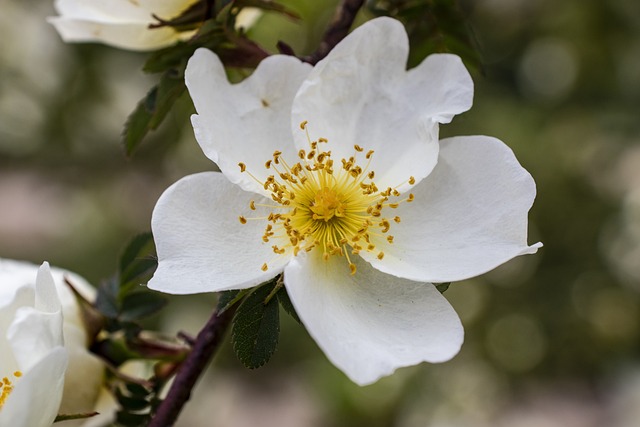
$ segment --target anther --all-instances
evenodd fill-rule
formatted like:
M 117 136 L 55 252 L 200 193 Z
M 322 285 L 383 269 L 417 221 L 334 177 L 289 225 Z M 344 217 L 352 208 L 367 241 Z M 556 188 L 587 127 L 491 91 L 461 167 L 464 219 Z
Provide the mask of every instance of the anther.
M 268 269 L 268 265 L 265 263 L 264 263 L 261 268 L 262 271 L 267 271 Z
M 239 216 L 239 220 L 241 224 L 246 224 L 247 222 L 246 218 L 243 216 Z
M 356 144 L 355 143 L 354 148 L 357 152 L 362 152 L 365 150 L 362 147 Z
M 303 130 L 305 130 L 306 127 L 308 122 L 309 121 L 305 120 L 300 123 L 300 128 Z
M 378 259 L 381 260 L 384 258 L 384 254 L 383 252 L 379 252 L 377 256 Z
M 411 175 L 408 182 L 410 185 L 414 185 L 415 183 L 415 178 L 412 176 Z
M 251 210 L 256 210 L 255 203 L 256 202 L 252 200 L 250 203 L 250 205 L 249 205 Z

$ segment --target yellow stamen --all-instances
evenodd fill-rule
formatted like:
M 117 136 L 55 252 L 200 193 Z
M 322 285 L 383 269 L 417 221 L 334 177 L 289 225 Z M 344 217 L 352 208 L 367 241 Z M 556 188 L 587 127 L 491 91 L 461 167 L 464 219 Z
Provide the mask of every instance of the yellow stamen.
M 0 381 L 0 410 L 1 410 L 12 391 L 13 391 L 14 387 L 13 381 L 7 377 L 3 377 Z M 12 375 L 16 378 L 20 378 L 22 375 L 22 371 L 15 371 Z
M 392 224 L 401 222 L 399 216 L 387 217 L 387 211 L 399 207 L 400 203 L 413 201 L 414 197 L 411 193 L 403 200 L 395 199 L 401 194 L 396 188 L 405 183 L 415 183 L 413 176 L 394 187 L 387 187 L 381 192 L 373 180 L 377 174 L 370 167 L 374 150 L 366 151 L 366 163 L 358 165 L 357 153 L 365 152 L 365 148 L 354 144 L 355 155 L 340 160 L 341 167 L 334 168 L 334 161 L 330 150 L 324 151 L 320 143 L 329 143 L 326 138 L 311 139 L 307 120 L 299 124 L 307 136 L 308 148 L 299 150 L 293 164 L 286 163 L 292 159 L 282 158 L 282 151 L 274 151 L 272 158 L 265 163 L 265 168 L 274 170 L 273 174 L 262 180 L 256 180 L 267 192 L 273 202 L 269 204 L 257 204 L 252 200 L 248 206 L 253 211 L 259 206 L 271 209 L 267 216 L 256 218 L 238 217 L 243 225 L 249 220 L 263 220 L 267 222 L 261 241 L 271 244 L 272 250 L 277 256 L 292 253 L 295 257 L 302 251 L 308 252 L 318 248 L 324 261 L 334 256 L 344 257 L 352 275 L 357 271 L 356 265 L 350 259 L 350 255 L 357 255 L 362 251 L 373 252 L 381 260 L 384 256 L 383 247 L 375 247 L 393 243 L 395 237 L 384 234 L 389 232 Z M 266 272 L 272 259 L 262 265 L 262 270 Z M 241 172 L 245 171 L 245 163 L 240 163 Z M 384 235 L 386 241 L 376 239 Z

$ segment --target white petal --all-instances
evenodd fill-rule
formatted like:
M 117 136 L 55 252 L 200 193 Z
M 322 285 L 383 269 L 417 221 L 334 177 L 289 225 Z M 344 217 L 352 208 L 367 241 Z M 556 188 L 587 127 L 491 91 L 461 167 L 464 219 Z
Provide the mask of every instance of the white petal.
M 57 347 L 51 351 L 27 372 L 23 372 L 23 376 L 16 380 L 14 389 L 0 411 L 0 427 L 50 427 L 58 413 L 58 409 L 61 401 L 64 382 L 64 374 L 67 364 L 67 356 L 63 347 Z
M 285 285 L 297 312 L 310 334 L 332 362 L 356 383 L 364 385 L 377 381 L 380 377 L 391 374 L 396 368 L 413 365 L 425 361 L 436 363 L 448 360 L 458 352 L 463 340 L 463 330 L 457 314 L 443 296 L 430 284 L 420 284 L 380 273 L 361 260 L 355 260 L 358 269 L 355 275 L 351 275 L 345 258 L 332 257 L 325 263 L 317 250 L 304 256 L 294 257 L 285 270 Z
M 353 145 L 358 144 L 366 150 L 375 150 L 370 167 L 376 174 L 375 181 L 379 188 L 396 187 L 402 192 L 410 186 L 405 182 L 411 175 L 418 181 L 428 175 L 436 163 L 438 154 L 438 123 L 449 122 L 453 115 L 466 110 L 471 106 L 473 87 L 472 80 L 458 57 L 451 55 L 432 55 L 419 66 L 407 73 L 406 62 L 409 48 L 407 36 L 402 24 L 390 18 L 379 18 L 368 22 L 355 30 L 337 46 L 324 60 L 317 64 L 301 87 L 293 103 L 293 129 L 297 146 L 302 149 L 307 145 L 306 136 L 295 127 L 303 120 L 308 120 L 312 139 L 323 137 L 329 140 L 328 148 L 337 162 L 354 154 Z
M 66 18 L 91 21 L 99 23 L 148 23 L 153 22 L 152 12 L 142 7 L 136 2 L 125 0 L 55 0 L 54 6 L 58 14 Z
M 217 164 L 228 179 L 249 191 L 265 194 L 263 187 L 245 173 L 241 173 L 237 163 L 245 163 L 248 171 L 261 181 L 274 172 L 266 169 L 264 163 L 271 159 L 275 150 L 283 151 L 285 159 L 294 157 L 296 153 L 290 131 L 290 115 L 293 98 L 301 83 L 312 67 L 291 56 L 273 55 L 263 60 L 252 75 L 238 84 L 231 85 L 228 81 L 222 63 L 215 54 L 205 49 L 198 49 L 189 61 L 186 72 L 185 80 L 198 114 L 191 117 L 196 137 L 204 153 Z
M 46 313 L 39 311 L 32 307 L 21 307 L 16 313 L 14 321 L 7 331 L 7 339 L 15 357 L 19 368 L 23 371 L 27 371 L 40 361 L 42 357 L 56 347 L 63 346 L 64 342 L 62 332 L 62 314 L 60 311 L 53 313 Z
M 148 23 L 101 23 L 88 20 L 71 19 L 63 17 L 53 17 L 48 20 L 56 29 L 65 42 L 101 42 L 115 47 L 132 50 L 143 51 L 153 50 L 168 46 L 179 40 L 183 40 L 192 36 L 193 32 L 178 33 L 174 30 L 166 27 L 152 30 L 148 30 Z
M 69 18 L 105 23 L 150 23 L 156 21 L 153 15 L 167 20 L 175 17 L 195 3 L 195 0 L 138 0 L 134 1 L 126 0 L 55 0 L 54 6 L 59 15 Z
M 0 366 L 4 369 L 11 371 L 18 369 L 18 363 L 15 359 L 10 341 L 7 339 L 6 332 L 13 322 L 17 311 L 20 307 L 27 306 L 33 306 L 35 299 L 35 293 L 33 288 L 29 286 L 22 286 L 16 289 L 11 289 L 13 295 L 8 296 L 0 292 L 0 298 L 2 298 L 0 306 L 0 335 Z M 5 260 L 0 260 L 0 271 L 4 271 L 4 267 L 6 264 Z M 9 286 L 0 286 L 0 289 L 9 288 Z
M 401 217 L 401 223 L 392 225 L 389 234 L 396 236 L 392 245 L 376 242 L 385 252 L 384 260 L 377 260 L 376 254 L 361 252 L 362 257 L 366 259 L 377 269 L 397 276 L 419 281 L 442 282 L 457 281 L 482 274 L 519 255 L 535 253 L 541 244 L 527 246 L 527 216 L 536 194 L 535 184 L 529 173 L 519 164 L 512 151 L 500 140 L 484 136 L 468 136 L 441 140 L 440 158 L 436 167 L 429 176 L 412 190 L 415 194 L 415 202 L 402 204 L 395 214 Z
M 38 270 L 35 287 L 36 289 L 35 308 L 40 311 L 47 313 L 55 313 L 61 311 L 61 306 L 56 289 L 56 286 L 48 263 L 44 262 Z
M 177 294 L 185 294 L 247 288 L 266 281 L 281 272 L 288 261 L 288 255 L 275 256 L 271 247 L 272 243 L 262 243 L 266 220 L 250 220 L 244 225 L 239 223 L 238 216 L 265 216 L 265 209 L 249 210 L 249 202 L 254 199 L 257 204 L 271 202 L 254 194 L 246 192 L 231 183 L 220 173 L 210 172 L 188 176 L 169 187 L 160 198 L 153 212 L 152 229 L 156 244 L 159 261 L 158 269 L 149 283 L 151 289 Z M 269 266 L 268 272 L 261 271 L 261 265 L 266 262 Z

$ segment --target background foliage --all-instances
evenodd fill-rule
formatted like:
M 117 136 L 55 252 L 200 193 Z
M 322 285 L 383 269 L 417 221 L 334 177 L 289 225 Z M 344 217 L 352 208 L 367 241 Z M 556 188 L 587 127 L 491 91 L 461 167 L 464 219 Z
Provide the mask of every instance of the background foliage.
M 536 180 L 539 194 L 531 213 L 531 242 L 544 241 L 545 247 L 535 256 L 520 258 L 481 278 L 452 284 L 445 295 L 462 316 L 467 340 L 460 355 L 450 363 L 407 368 L 365 389 L 352 384 L 330 364 L 301 327 L 287 315 L 280 315 L 280 345 L 268 366 L 248 372 L 227 344 L 180 420 L 182 426 L 214 425 L 245 426 L 260 420 L 261 425 L 376 426 L 597 426 L 632 427 L 640 415 L 640 188 L 640 4 L 635 0 L 469 0 L 458 2 L 468 19 L 459 21 L 443 12 L 425 16 L 420 7 L 446 11 L 450 1 L 367 1 L 370 12 L 357 18 L 359 23 L 383 9 L 401 8 L 409 23 L 416 12 L 422 18 L 408 26 L 412 37 L 412 65 L 429 52 L 447 50 L 461 53 L 472 70 L 476 88 L 474 108 L 440 129 L 443 135 L 490 134 L 505 141 Z M 51 3 L 33 0 L 3 0 L 0 23 L 0 53 L 0 256 L 43 261 L 74 270 L 98 285 L 114 275 L 126 241 L 148 229 L 153 204 L 165 188 L 183 175 L 214 168 L 197 147 L 187 118 L 193 109 L 188 98 L 182 95 L 157 131 L 150 133 L 131 160 L 124 157 L 121 141 L 123 123 L 160 76 L 140 72 L 149 56 L 96 45 L 64 45 L 43 18 L 53 14 Z M 301 16 L 299 22 L 273 13 L 264 15 L 248 36 L 274 53 L 280 39 L 301 55 L 313 52 L 333 12 L 334 1 L 289 0 L 281 2 Z M 145 321 L 145 326 L 174 334 L 179 330 L 196 333 L 217 301 L 213 295 L 171 298 L 166 311 Z M 465 44 L 468 25 L 479 56 Z

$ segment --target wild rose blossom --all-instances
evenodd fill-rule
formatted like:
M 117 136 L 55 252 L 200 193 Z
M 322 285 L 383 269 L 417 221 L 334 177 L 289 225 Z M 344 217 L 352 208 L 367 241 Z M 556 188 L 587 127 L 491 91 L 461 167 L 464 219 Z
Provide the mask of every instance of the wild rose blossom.
M 182 294 L 250 288 L 283 273 L 285 287 L 304 325 L 328 358 L 357 384 L 369 384 L 403 366 L 447 360 L 457 354 L 463 341 L 463 329 L 455 311 L 431 283 L 456 281 L 480 275 L 517 256 L 536 252 L 540 244 L 527 246 L 527 215 L 535 197 L 535 182 L 503 142 L 483 135 L 438 139 L 438 126 L 472 107 L 473 81 L 458 56 L 441 54 L 428 56 L 418 67 L 407 71 L 408 41 L 403 25 L 391 18 L 377 18 L 356 29 L 313 68 L 291 56 L 274 55 L 264 60 L 250 77 L 238 84 L 229 84 L 221 60 L 208 50 L 199 49 L 189 61 L 185 80 L 198 114 L 191 116 L 196 138 L 204 152 L 222 171 L 189 175 L 167 189 L 154 208 L 152 223 L 160 264 L 148 287 L 161 291 Z
M 0 376 L 2 383 L 0 387 L 0 427 L 29 427 L 50 426 L 57 415 L 62 396 L 64 383 L 64 375 L 67 365 L 67 353 L 63 346 L 62 311 L 48 264 L 44 263 L 38 271 L 34 286 L 23 286 L 15 287 L 2 280 L 0 288 Z M 3 262 L 1 271 L 6 274 Z
M 54 304 L 49 299 L 55 302 L 55 315 L 48 314 L 45 319 L 60 317 L 60 333 L 58 346 L 63 346 L 64 364 L 61 380 L 64 385 L 58 398 L 55 394 L 38 396 L 50 388 L 56 389 L 47 383 L 34 382 L 23 391 L 26 401 L 20 404 L 21 398 L 15 398 L 19 409 L 12 409 L 21 413 L 16 420 L 26 417 L 41 416 L 39 425 L 34 418 L 24 418 L 26 425 L 13 421 L 13 416 L 6 415 L 7 419 L 12 419 L 10 426 L 24 426 L 50 425 L 52 421 L 46 422 L 50 414 L 32 408 L 40 408 L 37 398 L 46 398 L 59 403 L 52 409 L 54 419 L 57 414 L 87 413 L 93 411 L 102 385 L 104 366 L 96 357 L 87 350 L 88 340 L 79 305 L 74 294 L 65 282 L 65 277 L 85 297 L 91 301 L 94 297 L 95 291 L 84 279 L 73 273 L 57 268 L 49 268 L 48 264 L 41 268 L 29 263 L 4 259 L 0 259 L 0 310 L 5 313 L 23 310 L 29 298 L 33 299 L 35 291 L 35 302 Z M 3 361 L 0 367 L 4 370 L 15 362 L 20 366 L 20 358 L 25 354 L 31 353 L 34 357 L 39 348 L 41 329 L 35 328 L 31 330 L 22 327 L 19 335 L 11 331 L 12 326 L 0 325 L 7 345 L 11 347 L 12 340 L 19 339 L 21 344 L 15 355 L 16 361 Z M 18 390 L 17 385 L 22 384 L 27 375 L 21 370 L 23 375 L 12 380 L 8 372 L 1 372 L 15 385 L 11 395 Z M 92 420 L 66 421 L 69 426 L 91 424 Z M 3 348 L 0 357 L 15 354 Z M 7 401 L 7 407 L 14 400 Z M 50 293 L 49 285 L 54 287 Z M 38 375 L 31 375 L 36 380 Z M 11 315 L 1 319 L 9 319 Z M 27 307 L 34 307 L 31 303 Z M 4 414 L 4 408 L 0 414 Z
M 198 1 L 194 0 L 56 0 L 54 6 L 60 16 L 47 19 L 54 26 L 65 42 L 99 42 L 119 48 L 140 51 L 154 50 L 168 46 L 180 40 L 187 40 L 195 34 L 195 30 L 179 31 L 168 26 L 154 27 L 160 23 L 159 19 L 169 21 L 179 16 Z M 248 28 L 259 15 L 259 10 L 252 8 L 246 8 L 237 16 L 236 25 Z

